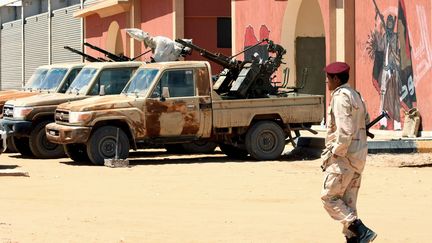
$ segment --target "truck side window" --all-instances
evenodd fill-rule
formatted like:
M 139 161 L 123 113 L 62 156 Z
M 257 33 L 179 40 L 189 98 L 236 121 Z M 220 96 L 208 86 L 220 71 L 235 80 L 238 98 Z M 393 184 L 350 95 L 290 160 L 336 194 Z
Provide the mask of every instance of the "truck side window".
M 65 93 L 69 87 L 70 85 L 81 70 L 81 68 L 77 68 L 72 70 L 71 71 L 65 81 L 61 88 L 60 87 L 59 93 Z
M 97 82 L 96 82 L 91 90 L 90 95 L 98 95 L 99 93 L 99 85 L 104 85 L 105 89 L 105 94 L 107 95 L 116 94 L 120 94 L 123 89 L 132 76 L 132 68 L 120 68 L 118 69 L 108 69 L 101 71 Z
M 189 97 L 195 95 L 195 84 L 194 79 L 193 70 L 172 70 L 164 72 L 160 80 L 160 84 L 156 86 L 156 88 L 153 93 L 151 97 L 153 98 L 160 97 L 160 87 L 165 88 L 163 87 L 168 87 L 170 97 Z

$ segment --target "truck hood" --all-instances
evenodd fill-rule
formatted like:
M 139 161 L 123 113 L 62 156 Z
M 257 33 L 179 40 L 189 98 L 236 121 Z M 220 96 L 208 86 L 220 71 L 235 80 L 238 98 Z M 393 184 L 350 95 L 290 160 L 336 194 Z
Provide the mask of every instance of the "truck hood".
M 77 101 L 65 103 L 58 106 L 58 110 L 65 110 L 77 112 L 84 111 L 93 111 L 111 109 L 116 109 L 129 108 L 134 107 L 134 102 L 136 98 L 123 95 L 108 95 L 106 96 L 97 96 Z
M 39 106 L 56 105 L 70 101 L 87 98 L 86 97 L 86 96 L 71 94 L 53 93 L 51 94 L 40 94 L 29 97 L 11 100 L 5 103 L 7 104 L 5 105 L 22 106 Z
M 9 100 L 11 100 L 21 98 L 28 97 L 40 94 L 40 93 L 33 92 L 21 91 L 13 90 L 15 91 L 7 92 L 0 92 L 0 105 L 2 105 L 8 101 Z

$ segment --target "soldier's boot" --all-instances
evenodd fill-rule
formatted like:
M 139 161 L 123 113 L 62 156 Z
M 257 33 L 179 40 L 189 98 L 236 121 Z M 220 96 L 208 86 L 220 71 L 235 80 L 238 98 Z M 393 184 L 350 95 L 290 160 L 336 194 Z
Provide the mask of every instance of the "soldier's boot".
M 377 236 L 377 234 L 373 231 L 364 225 L 361 220 L 357 219 L 356 220 L 352 222 L 348 228 L 350 230 L 356 235 L 359 243 L 368 243 L 373 241 Z
M 358 238 L 356 237 L 350 237 L 352 238 L 345 237 L 346 239 L 346 243 L 358 243 Z

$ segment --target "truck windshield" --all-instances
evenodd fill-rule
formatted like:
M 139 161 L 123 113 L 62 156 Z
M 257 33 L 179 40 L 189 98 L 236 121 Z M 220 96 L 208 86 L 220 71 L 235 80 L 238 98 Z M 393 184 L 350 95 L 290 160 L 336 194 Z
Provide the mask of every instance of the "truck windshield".
M 56 90 L 60 83 L 63 79 L 68 70 L 67 68 L 52 68 L 47 74 L 45 79 L 43 81 L 40 88 L 44 90 L 52 91 Z
M 28 81 L 27 85 L 24 88 L 24 90 L 35 90 L 40 89 L 41 86 L 46 76 L 49 69 L 45 68 L 39 68 L 35 70 L 35 71 L 32 75 Z
M 93 68 L 83 68 L 81 71 L 74 80 L 66 92 L 67 93 L 85 94 L 85 93 L 89 86 L 91 81 L 95 75 L 97 71 L 97 69 Z
M 123 92 L 123 93 L 130 94 L 140 95 L 145 96 L 149 89 L 154 79 L 158 72 L 158 69 L 149 69 L 143 68 L 145 69 L 139 69 L 136 74 L 132 78 L 129 83 L 125 88 Z

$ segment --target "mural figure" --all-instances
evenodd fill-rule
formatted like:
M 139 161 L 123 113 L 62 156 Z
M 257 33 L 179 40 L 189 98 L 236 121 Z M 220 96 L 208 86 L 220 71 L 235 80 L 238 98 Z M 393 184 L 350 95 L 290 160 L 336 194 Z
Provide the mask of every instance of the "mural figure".
M 415 106 L 416 98 L 413 77 L 411 55 L 411 46 L 410 46 L 405 15 L 405 8 L 403 0 L 399 0 L 398 13 L 398 17 L 389 14 L 385 19 L 374 0 L 372 0 L 375 6 L 376 15 L 375 18 L 376 23 L 375 28 L 369 36 L 367 43 L 369 55 L 374 61 L 373 73 L 374 85 L 380 95 L 380 110 L 386 110 L 390 116 L 390 120 L 384 119 L 380 122 L 381 128 L 393 130 L 397 130 L 401 129 L 401 108 L 408 110 Z M 395 31 L 396 23 L 397 27 Z

